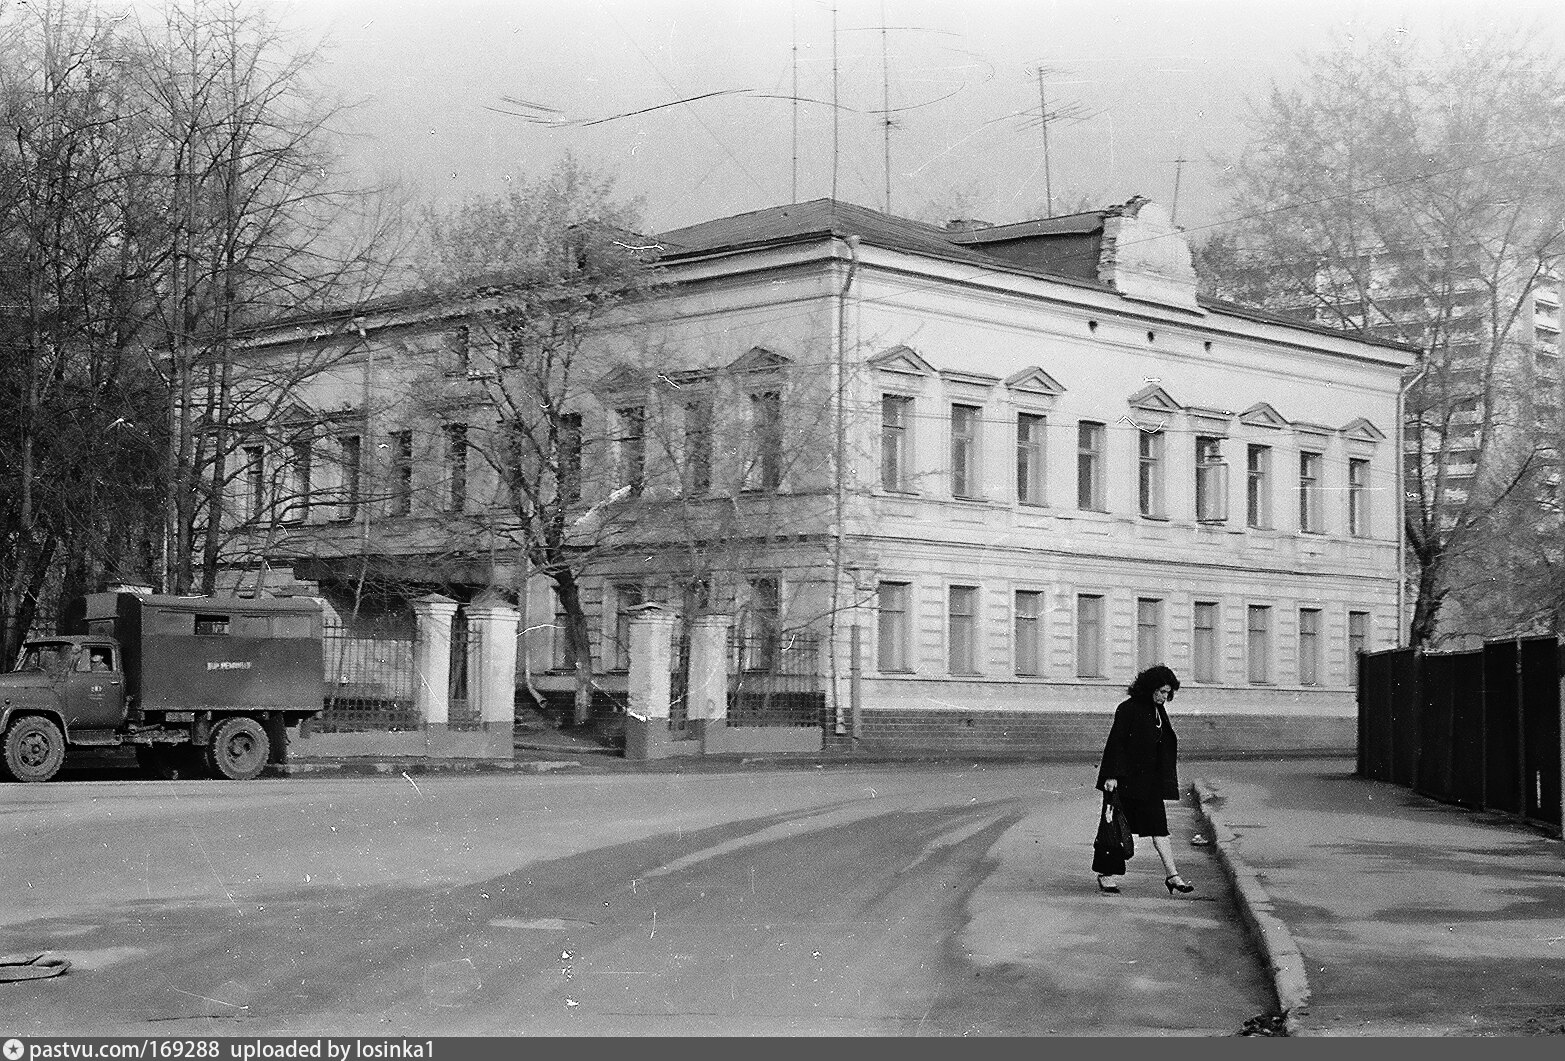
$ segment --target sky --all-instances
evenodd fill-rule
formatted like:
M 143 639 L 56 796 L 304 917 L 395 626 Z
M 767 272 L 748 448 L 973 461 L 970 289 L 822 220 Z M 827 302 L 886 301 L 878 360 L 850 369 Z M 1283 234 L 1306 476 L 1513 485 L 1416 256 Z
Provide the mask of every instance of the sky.
M 568 150 L 614 176 L 621 194 L 641 199 L 645 229 L 661 231 L 739 212 L 827 196 L 932 222 L 961 216 L 1000 223 L 1117 204 L 1139 193 L 1169 206 L 1192 235 L 1219 227 L 1225 216 L 1224 166 L 1245 145 L 1251 102 L 1300 75 L 1304 54 L 1330 45 L 1334 34 L 1376 34 L 1401 28 L 1423 37 L 1513 23 L 1565 55 L 1565 2 L 1554 0 L 826 0 L 265 0 L 277 18 L 305 41 L 324 41 L 319 87 L 353 105 L 339 122 L 344 163 L 362 180 L 395 180 L 417 199 L 448 206 L 476 194 L 495 195 L 546 171 Z M 1049 121 L 1047 175 L 1040 109 L 1040 72 Z

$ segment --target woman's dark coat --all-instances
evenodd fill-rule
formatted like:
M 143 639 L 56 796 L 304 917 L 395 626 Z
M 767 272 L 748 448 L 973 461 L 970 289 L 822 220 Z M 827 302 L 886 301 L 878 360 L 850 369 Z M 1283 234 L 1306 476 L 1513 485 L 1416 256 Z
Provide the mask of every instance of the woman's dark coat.
M 1117 780 L 1119 793 L 1124 797 L 1175 800 L 1180 798 L 1176 767 L 1177 739 L 1164 708 L 1146 700 L 1126 700 L 1118 706 L 1105 746 L 1097 784 L 1100 790 L 1109 777 Z M 1161 731 L 1154 723 L 1154 710 L 1162 723 Z

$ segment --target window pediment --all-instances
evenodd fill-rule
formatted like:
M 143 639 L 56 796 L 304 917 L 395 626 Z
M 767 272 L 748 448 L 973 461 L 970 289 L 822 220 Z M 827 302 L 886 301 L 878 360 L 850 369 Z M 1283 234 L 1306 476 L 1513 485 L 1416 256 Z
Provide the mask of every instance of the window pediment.
M 758 372 L 779 371 L 791 365 L 792 360 L 763 346 L 755 346 L 728 365 L 728 372 Z
M 1290 426 L 1290 422 L 1280 414 L 1268 403 L 1259 402 L 1240 413 L 1238 418 L 1240 422 L 1248 426 L 1275 429 L 1282 429 Z
M 931 364 L 910 347 L 899 345 L 867 359 L 867 364 L 882 371 L 922 377 L 935 376 L 939 374 Z
M 1373 444 L 1385 440 L 1387 436 L 1366 418 L 1360 417 L 1344 425 L 1341 429 L 1342 433 L 1348 438 L 1355 441 Z
M 1039 366 L 1032 366 L 1004 378 L 1004 385 L 1011 391 L 1030 395 L 1053 398 L 1065 393 L 1066 388 Z
M 1138 391 L 1128 399 L 1129 404 L 1135 408 L 1147 411 L 1162 413 L 1174 413 L 1183 411 L 1184 407 L 1175 400 L 1160 386 L 1153 384 Z

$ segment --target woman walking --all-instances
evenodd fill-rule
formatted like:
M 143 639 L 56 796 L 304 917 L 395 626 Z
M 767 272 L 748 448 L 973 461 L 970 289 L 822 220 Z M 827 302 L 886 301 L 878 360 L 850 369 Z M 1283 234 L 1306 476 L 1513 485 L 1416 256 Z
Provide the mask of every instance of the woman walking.
M 1177 741 L 1165 707 L 1181 685 L 1171 668 L 1158 664 L 1139 673 L 1128 689 L 1128 698 L 1118 706 L 1106 744 L 1096 787 L 1107 793 L 1117 792 L 1124 816 L 1135 835 L 1149 837 L 1164 866 L 1168 891 L 1186 893 L 1195 890 L 1177 870 L 1170 841 L 1164 800 L 1178 800 Z M 1119 892 L 1119 877 L 1098 875 L 1098 888 L 1105 893 Z

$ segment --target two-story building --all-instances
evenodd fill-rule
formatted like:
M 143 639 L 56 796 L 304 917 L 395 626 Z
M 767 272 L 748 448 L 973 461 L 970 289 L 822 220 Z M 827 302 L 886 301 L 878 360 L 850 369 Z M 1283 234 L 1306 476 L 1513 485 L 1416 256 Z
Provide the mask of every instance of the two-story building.
M 1182 740 L 1191 750 L 1352 748 L 1356 652 L 1397 644 L 1401 620 L 1398 432 L 1400 381 L 1415 352 L 1198 297 L 1187 241 L 1159 207 L 1139 198 L 1116 208 L 1020 224 L 932 226 L 829 200 L 773 208 L 659 234 L 663 284 L 591 344 L 590 377 L 577 406 L 584 521 L 615 523 L 615 538 L 600 542 L 583 589 L 605 686 L 623 669 L 629 609 L 645 601 L 736 614 L 751 669 L 777 667 L 795 638 L 819 639 L 814 661 L 838 737 L 856 731 L 867 748 L 1062 755 L 1094 748 L 1133 673 L 1157 661 L 1171 665 L 1186 683 L 1175 705 Z M 340 427 L 316 434 L 315 516 L 295 520 L 266 556 L 272 586 L 294 575 L 340 603 L 355 577 L 417 595 L 435 587 L 463 599 L 495 584 L 515 588 L 525 610 L 521 673 L 535 689 L 566 688 L 555 596 L 507 550 L 494 461 L 475 458 L 497 419 L 472 357 L 475 302 L 388 305 L 355 323 L 364 339 L 302 403 Z M 303 337 L 276 333 L 276 354 Z

